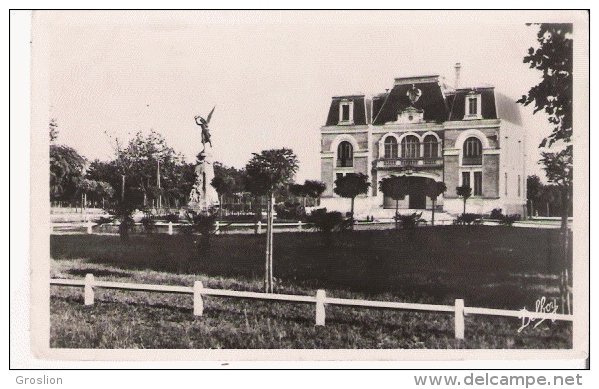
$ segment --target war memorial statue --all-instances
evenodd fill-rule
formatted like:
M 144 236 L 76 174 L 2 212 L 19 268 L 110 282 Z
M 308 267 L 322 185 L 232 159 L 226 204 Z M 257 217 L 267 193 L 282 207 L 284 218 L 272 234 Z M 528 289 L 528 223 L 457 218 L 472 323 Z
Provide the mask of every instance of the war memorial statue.
M 211 136 L 209 130 L 209 125 L 214 109 L 214 107 L 206 119 L 200 116 L 195 116 L 196 124 L 201 127 L 201 136 L 203 148 L 198 155 L 198 163 L 195 168 L 195 172 L 196 180 L 189 196 L 188 209 L 199 213 L 209 211 L 219 206 L 219 198 L 215 189 L 211 184 L 214 174 Z M 206 144 L 210 145 L 210 148 L 207 148 Z

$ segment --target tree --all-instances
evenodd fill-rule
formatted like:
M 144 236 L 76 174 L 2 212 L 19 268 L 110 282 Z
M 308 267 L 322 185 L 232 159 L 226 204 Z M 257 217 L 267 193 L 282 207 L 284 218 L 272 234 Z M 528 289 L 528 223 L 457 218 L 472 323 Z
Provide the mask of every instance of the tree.
M 77 192 L 79 181 L 82 181 L 86 160 L 76 152 L 73 148 L 63 145 L 52 144 L 50 147 L 50 196 L 51 200 L 71 200 Z
M 409 192 L 409 180 L 404 176 L 389 176 L 391 177 L 384 178 L 380 181 L 379 186 L 380 191 L 387 197 L 389 197 L 395 200 L 395 227 L 399 228 L 398 208 L 398 204 L 399 200 L 403 200 Z
M 326 189 L 326 185 L 324 182 L 315 180 L 305 180 L 304 185 L 305 191 L 307 195 L 308 196 L 314 199 L 319 203 L 320 196 L 323 194 Z
M 436 203 L 438 196 L 446 192 L 447 188 L 446 183 L 439 181 L 429 181 L 426 190 L 426 195 L 431 198 L 432 204 L 432 215 L 431 224 L 434 225 L 434 217 L 435 213 Z
M 371 185 L 368 181 L 368 176 L 362 173 L 349 173 L 344 176 L 338 178 L 335 182 L 334 192 L 342 197 L 351 199 L 351 207 L 350 218 L 351 228 L 353 231 L 354 215 L 354 207 L 355 197 L 361 194 L 366 194 Z
M 220 198 L 220 217 L 222 220 L 222 214 L 224 206 L 224 200 L 225 196 L 229 196 L 242 191 L 241 172 L 233 167 L 228 167 L 218 162 L 214 162 L 214 171 L 215 175 L 211 183 L 211 184 L 216 190 Z
M 562 312 L 570 313 L 571 286 L 569 272 L 570 267 L 569 231 L 567 222 L 572 186 L 572 149 L 571 140 L 572 136 L 573 56 L 572 24 L 561 24 L 549 23 L 539 25 L 537 36 L 538 48 L 529 48 L 528 55 L 524 57 L 523 62 L 529 64 L 531 68 L 542 71 L 542 81 L 537 85 L 532 87 L 518 102 L 526 106 L 534 102 L 534 114 L 542 110 L 547 114 L 548 120 L 553 126 L 552 132 L 543 139 L 539 147 L 551 147 L 557 142 L 561 142 L 564 147 L 560 152 L 543 152 L 541 161 L 544 165 L 547 176 L 550 182 L 555 182 L 561 190 L 562 203 L 561 240 L 563 264 L 561 272 L 560 290 L 562 305 Z
M 257 195 L 266 195 L 268 199 L 267 214 L 267 236 L 265 270 L 265 280 L 264 284 L 266 292 L 274 293 L 273 270 L 273 213 L 274 193 L 276 189 L 285 186 L 293 177 L 299 166 L 298 159 L 291 149 L 284 148 L 280 149 L 263 150 L 260 154 L 254 153 L 252 159 L 247 163 L 246 168 L 248 190 Z
M 50 142 L 52 143 L 56 141 L 57 140 L 59 131 L 57 129 L 58 127 L 57 122 L 55 118 L 51 118 L 50 121 L 49 126 L 49 130 Z
M 535 215 L 535 209 L 538 208 L 541 196 L 543 185 L 540 180 L 540 179 L 537 175 L 527 176 L 527 199 L 529 202 L 530 215 L 531 217 Z
M 472 189 L 469 185 L 464 185 L 456 188 L 456 192 L 458 196 L 463 198 L 463 215 L 465 215 L 466 211 L 466 203 L 469 197 L 471 197 L 472 193 Z
M 535 105 L 534 112 L 544 111 L 548 116 L 548 121 L 554 125 L 552 133 L 541 142 L 540 147 L 551 146 L 555 142 L 560 140 L 569 143 L 572 135 L 572 87 L 573 55 L 572 24 L 549 24 L 541 24 L 536 37 L 539 45 L 536 49 L 531 47 L 528 51 L 528 55 L 524 57 L 523 62 L 542 72 L 542 79 L 540 83 L 530 89 L 527 95 L 523 95 L 518 102 L 526 106 L 532 103 Z

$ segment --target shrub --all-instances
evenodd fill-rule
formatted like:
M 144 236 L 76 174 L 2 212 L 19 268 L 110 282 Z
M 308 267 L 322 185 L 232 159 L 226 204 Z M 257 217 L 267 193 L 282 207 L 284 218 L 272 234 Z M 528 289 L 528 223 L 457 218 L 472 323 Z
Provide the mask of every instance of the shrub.
M 490 215 L 490 219 L 497 220 L 502 220 L 500 219 L 504 216 L 501 208 L 496 208 L 492 210 Z
M 298 220 L 304 220 L 306 215 L 305 208 L 299 202 L 293 203 L 287 201 L 287 202 L 276 204 L 274 208 L 277 214 L 277 219 Z
M 396 214 L 393 219 L 400 224 L 402 228 L 407 229 L 413 229 L 426 220 L 421 218 L 422 213 L 414 213 L 410 215 L 406 215 Z
M 149 213 L 146 213 L 142 219 L 141 222 L 146 233 L 150 233 L 154 232 L 155 229 L 156 217 Z
M 175 223 L 179 222 L 179 215 L 175 213 L 170 213 L 166 215 L 165 215 L 164 219 L 166 222 L 170 222 Z
M 501 225 L 512 226 L 515 221 L 517 221 L 521 220 L 521 216 L 518 214 L 511 214 L 509 215 L 501 215 L 500 220 L 499 218 L 500 222 Z
M 478 214 L 470 213 L 465 213 L 461 215 L 454 221 L 455 226 L 456 225 L 480 225 L 482 222 L 482 215 Z
M 99 219 L 95 220 L 95 223 L 99 225 L 105 224 L 109 224 L 115 221 L 115 217 L 107 217 L 101 216 Z
M 329 233 L 335 231 L 341 231 L 349 228 L 347 221 L 340 212 L 327 212 L 326 208 L 322 208 L 314 210 L 311 214 L 307 216 L 307 221 L 313 225 L 315 229 L 324 233 Z

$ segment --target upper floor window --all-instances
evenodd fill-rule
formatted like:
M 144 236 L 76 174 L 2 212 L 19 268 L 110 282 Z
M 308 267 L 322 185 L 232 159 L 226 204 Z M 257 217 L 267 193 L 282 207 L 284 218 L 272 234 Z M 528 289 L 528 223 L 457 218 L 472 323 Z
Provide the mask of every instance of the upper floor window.
M 339 144 L 337 152 L 337 167 L 353 167 L 353 147 L 350 142 L 344 141 Z
M 353 101 L 349 100 L 343 100 L 340 102 L 339 109 L 339 124 L 353 124 Z
M 385 140 L 384 144 L 385 148 L 384 158 L 391 159 L 397 158 L 398 156 L 398 147 L 397 140 L 392 136 L 388 136 Z
M 437 138 L 433 135 L 427 135 L 424 139 L 424 158 L 437 158 L 438 156 L 438 142 Z
M 465 113 L 464 120 L 473 119 L 482 119 L 481 112 L 481 95 L 472 92 L 466 95 L 465 104 Z
M 402 158 L 419 158 L 420 154 L 420 147 L 419 140 L 416 136 L 412 135 L 407 135 L 409 136 L 404 137 L 402 141 Z
M 463 151 L 462 161 L 462 165 L 482 165 L 482 143 L 478 138 L 474 137 L 470 137 L 464 142 Z

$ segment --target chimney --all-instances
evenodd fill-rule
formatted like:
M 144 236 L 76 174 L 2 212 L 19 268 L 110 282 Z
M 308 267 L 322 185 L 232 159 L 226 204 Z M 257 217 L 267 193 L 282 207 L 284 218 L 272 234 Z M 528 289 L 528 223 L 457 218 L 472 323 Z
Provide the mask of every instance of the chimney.
M 459 85 L 459 79 L 460 75 L 461 65 L 460 63 L 456 63 L 455 66 L 455 82 L 454 89 L 458 89 Z

